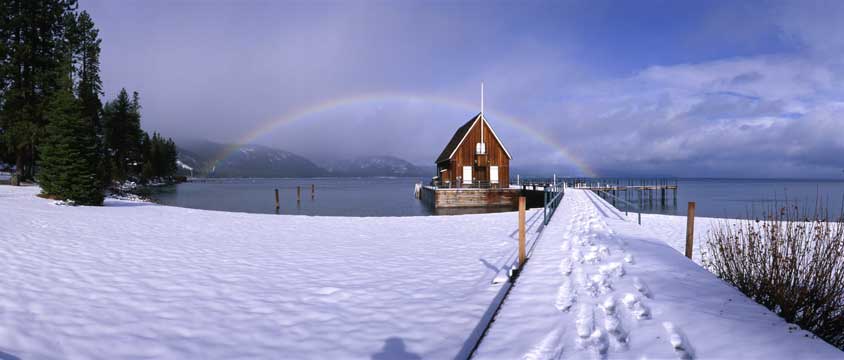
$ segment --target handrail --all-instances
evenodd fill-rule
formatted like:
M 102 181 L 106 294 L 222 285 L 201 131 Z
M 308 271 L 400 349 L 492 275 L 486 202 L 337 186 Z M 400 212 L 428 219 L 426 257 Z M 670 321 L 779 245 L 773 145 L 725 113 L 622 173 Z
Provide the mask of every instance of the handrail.
M 544 219 L 543 224 L 547 226 L 554 214 L 562 199 L 564 195 L 565 191 L 565 186 L 561 187 L 554 183 L 553 185 L 544 187 L 543 191 L 544 199 L 544 204 L 543 211 Z
M 436 181 L 432 180 L 429 185 L 437 188 L 448 189 L 458 189 L 462 188 L 473 189 L 493 189 L 504 188 L 500 182 L 481 181 L 477 180 L 471 182 L 467 184 L 460 182 L 440 181 Z
M 628 214 L 628 206 L 631 205 L 637 210 L 638 216 L 637 215 L 638 220 L 638 224 L 641 225 L 641 208 L 637 205 L 626 200 L 620 198 L 606 191 L 597 189 L 596 188 L 595 192 L 602 193 L 615 199 L 625 204 L 625 216 L 629 215 Z

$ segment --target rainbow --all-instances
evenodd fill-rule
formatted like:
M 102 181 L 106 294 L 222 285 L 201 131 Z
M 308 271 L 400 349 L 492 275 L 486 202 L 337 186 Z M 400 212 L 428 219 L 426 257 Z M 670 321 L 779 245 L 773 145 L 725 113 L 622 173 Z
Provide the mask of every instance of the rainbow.
M 355 105 L 372 102 L 381 103 L 389 101 L 426 102 L 473 110 L 472 116 L 477 109 L 478 105 L 449 98 L 434 96 L 424 96 L 413 94 L 387 93 L 370 93 L 333 99 L 312 105 L 270 120 L 255 128 L 228 145 L 215 157 L 214 164 L 224 161 L 242 146 L 253 142 L 258 138 L 281 126 L 295 122 L 325 112 L 344 106 Z M 587 176 L 596 177 L 596 173 L 583 161 L 574 155 L 564 146 L 550 137 L 544 132 L 537 129 L 519 118 L 507 115 L 497 111 L 491 111 L 496 115 L 492 118 L 496 121 L 502 120 L 543 144 L 552 148 L 581 172 Z

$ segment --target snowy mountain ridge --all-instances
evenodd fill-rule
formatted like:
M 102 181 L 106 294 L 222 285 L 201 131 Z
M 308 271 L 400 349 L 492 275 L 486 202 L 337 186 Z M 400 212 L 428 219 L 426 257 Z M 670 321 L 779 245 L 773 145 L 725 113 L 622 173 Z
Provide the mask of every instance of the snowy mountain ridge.
M 360 157 L 349 160 L 332 160 L 321 166 L 303 156 L 287 151 L 267 146 L 251 144 L 237 146 L 203 140 L 179 141 L 178 160 L 182 175 L 191 175 L 199 177 L 248 177 L 263 178 L 286 177 L 407 177 L 426 176 L 433 172 L 393 156 L 374 156 Z
M 431 172 L 407 161 L 393 156 L 367 156 L 348 160 L 343 160 L 330 162 L 326 167 L 329 172 L 337 176 L 426 176 Z

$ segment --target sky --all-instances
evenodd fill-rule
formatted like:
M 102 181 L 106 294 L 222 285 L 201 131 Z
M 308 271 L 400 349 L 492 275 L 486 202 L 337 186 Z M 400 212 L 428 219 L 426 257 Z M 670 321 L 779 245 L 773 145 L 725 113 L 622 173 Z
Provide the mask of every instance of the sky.
M 391 155 L 430 166 L 457 128 L 480 111 L 480 83 L 484 82 L 484 114 L 512 155 L 512 167 L 546 169 L 562 175 L 662 175 L 688 177 L 771 177 L 844 179 L 844 86 L 844 25 L 844 2 L 802 1 L 461 1 L 156 1 L 80 0 L 80 9 L 90 12 L 102 37 L 101 67 L 106 100 L 123 88 L 141 93 L 144 128 L 183 141 L 202 139 L 228 143 L 256 143 L 294 152 L 319 162 L 368 155 Z

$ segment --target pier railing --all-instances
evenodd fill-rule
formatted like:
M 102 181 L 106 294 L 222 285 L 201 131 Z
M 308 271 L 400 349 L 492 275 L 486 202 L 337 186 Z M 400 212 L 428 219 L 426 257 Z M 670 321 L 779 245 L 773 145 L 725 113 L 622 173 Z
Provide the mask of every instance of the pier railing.
M 581 188 L 613 190 L 636 189 L 676 189 L 678 186 L 678 179 L 671 177 L 641 178 L 562 178 L 568 187 Z
M 606 199 L 619 210 L 623 210 L 626 214 L 632 211 L 638 212 L 639 223 L 641 224 L 641 213 L 648 208 L 654 208 L 654 199 L 664 209 L 670 208 L 670 200 L 676 209 L 678 186 L 678 179 L 671 177 L 637 178 L 594 178 L 572 177 L 555 177 L 532 177 L 518 178 L 514 184 L 523 190 L 555 192 L 557 188 L 572 188 L 589 190 Z M 558 202 L 554 202 L 556 194 L 545 194 L 546 214 L 553 214 Z M 546 225 L 551 216 L 546 215 Z
M 462 188 L 473 189 L 497 189 L 502 187 L 500 183 L 494 183 L 486 181 L 473 181 L 470 183 L 457 182 L 443 181 L 432 181 L 430 182 L 430 186 L 440 189 L 458 189 Z
M 608 191 L 602 190 L 592 190 L 600 195 L 612 198 L 624 204 L 624 208 L 625 216 L 627 216 L 631 206 L 637 213 L 637 221 L 640 226 L 641 224 L 641 215 L 642 211 L 641 207 L 636 204 L 632 203 L 613 194 Z M 615 206 L 613 202 L 613 206 L 617 208 L 615 209 L 622 210 Z
M 557 184 L 553 184 L 550 186 L 544 186 L 544 206 L 543 210 L 544 218 L 544 225 L 548 225 L 551 219 L 559 205 L 564 195 L 565 191 L 565 186 Z

